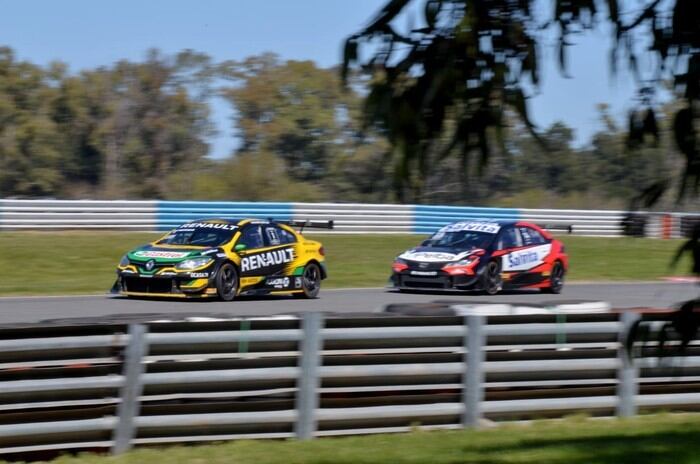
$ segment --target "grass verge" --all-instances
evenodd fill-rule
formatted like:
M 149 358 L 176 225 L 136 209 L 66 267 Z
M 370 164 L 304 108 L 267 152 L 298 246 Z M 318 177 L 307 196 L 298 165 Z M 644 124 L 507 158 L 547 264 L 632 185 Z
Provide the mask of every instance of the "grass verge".
M 122 255 L 129 249 L 157 238 L 159 234 L 123 232 L 6 232 L 0 233 L 0 267 L 3 271 L 0 281 L 0 295 L 44 295 L 98 293 L 107 291 L 113 283 L 115 266 Z M 669 262 L 682 241 L 645 239 L 572 237 L 563 236 L 571 263 L 569 280 L 651 280 L 674 274 L 684 274 L 689 268 L 688 262 L 682 262 L 675 272 L 669 269 Z M 417 244 L 423 236 L 403 235 L 321 235 L 308 234 L 310 238 L 321 240 L 325 246 L 330 277 L 324 284 L 325 288 L 374 287 L 385 285 L 390 272 L 391 261 L 400 252 Z
M 141 449 L 116 457 L 85 455 L 74 457 L 65 456 L 53 462 L 63 464 L 124 464 L 150 462 L 162 462 L 186 464 L 222 464 L 226 463 L 245 464 L 361 464 L 380 463 L 403 464 L 471 464 L 628 464 L 664 463 L 683 464 L 700 462 L 700 414 L 656 415 L 624 420 L 600 420 L 573 418 L 560 421 L 545 421 L 528 424 L 509 424 L 486 430 L 474 431 L 450 431 L 414 432 L 406 434 L 322 439 L 304 442 L 294 441 L 242 441 L 201 446 Z

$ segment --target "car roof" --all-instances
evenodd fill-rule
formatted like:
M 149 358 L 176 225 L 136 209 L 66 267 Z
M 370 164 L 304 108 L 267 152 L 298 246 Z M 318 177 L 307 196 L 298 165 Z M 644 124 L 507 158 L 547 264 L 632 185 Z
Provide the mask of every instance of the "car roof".
M 269 224 L 276 223 L 275 219 L 270 218 L 266 219 L 258 218 L 223 218 L 217 217 L 213 218 L 203 218 L 189 221 L 186 223 L 203 223 L 226 224 L 240 226 L 244 225 L 248 223 L 265 224 Z
M 524 222 L 516 220 L 491 219 L 490 219 L 460 219 L 449 224 L 467 223 L 482 224 L 497 224 L 501 226 L 515 225 Z

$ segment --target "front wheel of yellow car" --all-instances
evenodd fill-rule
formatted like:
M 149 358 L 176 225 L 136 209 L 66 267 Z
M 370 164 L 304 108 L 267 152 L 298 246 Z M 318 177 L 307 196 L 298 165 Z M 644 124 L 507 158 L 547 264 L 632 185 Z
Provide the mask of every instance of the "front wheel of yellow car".
M 236 297 L 238 286 L 238 274 L 235 267 L 230 262 L 222 265 L 216 277 L 216 287 L 218 296 L 225 301 L 231 301 Z
M 296 293 L 293 296 L 300 298 L 307 298 L 309 299 L 316 298 L 320 290 L 321 284 L 321 271 L 319 266 L 314 263 L 310 263 L 305 266 L 302 276 L 302 292 Z

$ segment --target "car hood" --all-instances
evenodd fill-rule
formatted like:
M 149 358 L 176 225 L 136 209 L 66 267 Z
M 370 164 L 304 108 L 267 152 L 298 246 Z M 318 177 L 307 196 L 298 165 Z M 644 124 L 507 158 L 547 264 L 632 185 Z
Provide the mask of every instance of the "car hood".
M 194 247 L 166 247 L 154 245 L 145 245 L 127 253 L 129 260 L 136 262 L 145 262 L 150 260 L 154 260 L 158 263 L 169 264 L 174 264 L 184 260 L 204 256 L 214 256 L 222 250 L 216 248 Z
M 406 251 L 399 256 L 399 258 L 407 260 L 425 262 L 447 262 L 461 260 L 474 253 L 480 249 L 462 250 L 458 250 L 450 248 L 438 247 L 424 247 L 420 246 Z

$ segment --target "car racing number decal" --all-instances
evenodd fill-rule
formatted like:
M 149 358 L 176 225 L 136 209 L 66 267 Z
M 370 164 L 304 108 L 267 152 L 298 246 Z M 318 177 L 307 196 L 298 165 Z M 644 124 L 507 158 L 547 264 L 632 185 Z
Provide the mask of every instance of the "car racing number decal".
M 264 275 L 273 274 L 283 270 L 287 264 L 294 260 L 294 252 L 293 247 L 288 247 L 279 249 L 255 253 L 247 254 L 241 258 L 240 268 L 243 275 Z
M 531 269 L 542 264 L 551 251 L 551 244 L 547 244 L 514 251 L 504 255 L 502 259 L 502 271 L 523 271 Z

